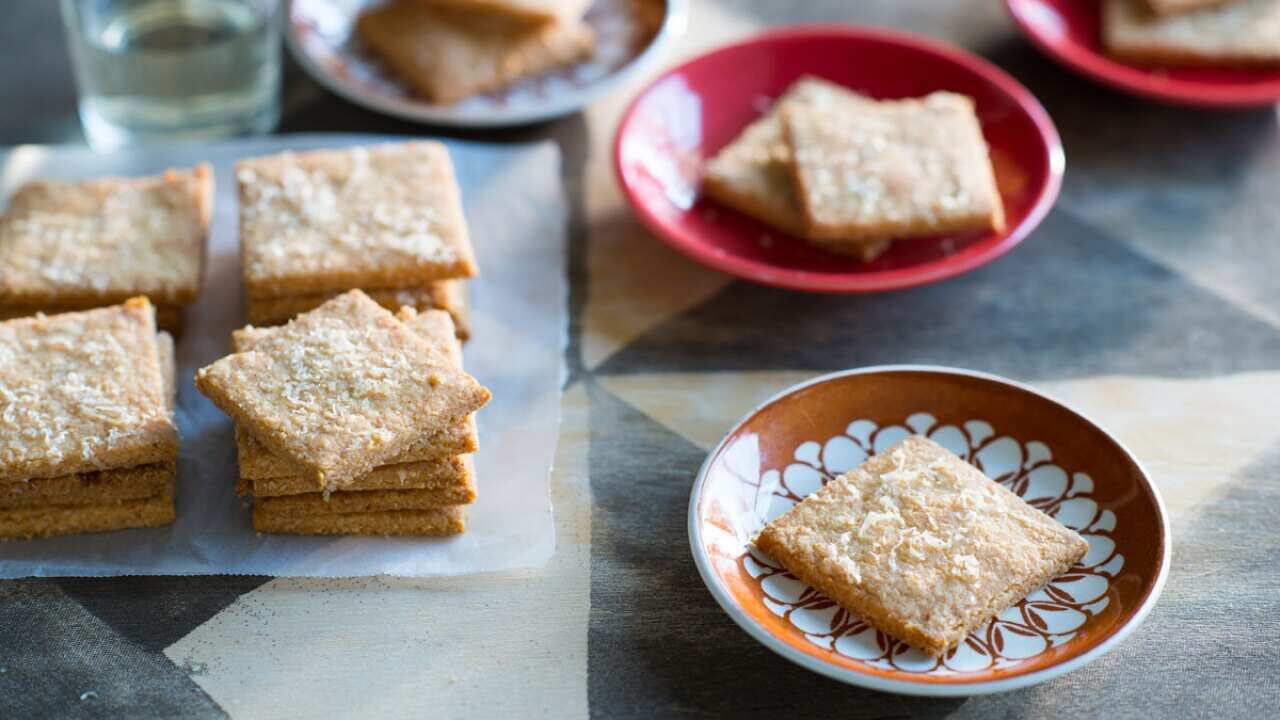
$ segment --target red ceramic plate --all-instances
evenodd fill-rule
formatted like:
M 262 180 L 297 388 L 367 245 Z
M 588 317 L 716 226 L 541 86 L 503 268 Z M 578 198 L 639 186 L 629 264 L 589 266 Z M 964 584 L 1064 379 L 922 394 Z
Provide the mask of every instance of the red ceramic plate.
M 1247 107 L 1271 104 L 1280 100 L 1280 69 L 1232 69 L 1144 67 L 1117 62 L 1102 53 L 1100 38 L 1100 2 L 1096 0 L 1005 0 L 1016 22 L 1031 41 L 1052 58 L 1085 75 L 1117 89 L 1168 102 L 1205 107 Z
M 615 166 L 623 191 L 643 222 L 674 249 L 708 266 L 739 277 L 772 286 L 820 292 L 873 292 L 911 287 L 948 278 L 990 262 L 1022 241 L 1045 216 L 1058 194 L 1064 163 L 1060 138 L 1043 108 L 1025 88 L 990 63 L 960 50 L 923 38 L 880 29 L 828 25 L 795 27 L 769 33 L 702 55 L 662 75 L 640 93 L 620 122 L 615 142 Z M 992 156 L 1008 222 L 1004 232 L 902 240 L 874 262 L 862 263 L 822 251 L 699 196 L 698 188 L 701 163 L 733 139 L 798 77 L 814 74 L 876 98 L 918 97 L 942 89 L 973 97 Z

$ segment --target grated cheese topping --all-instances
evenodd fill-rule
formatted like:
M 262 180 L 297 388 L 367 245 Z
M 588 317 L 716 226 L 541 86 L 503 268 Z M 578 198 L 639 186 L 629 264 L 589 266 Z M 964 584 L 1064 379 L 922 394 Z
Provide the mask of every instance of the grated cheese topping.
M 46 477 L 172 460 L 176 439 L 158 360 L 153 308 L 143 299 L 128 304 L 84 312 L 26 318 L 0 323 L 0 478 Z
M 461 210 L 460 197 L 446 148 L 435 142 L 414 142 L 385 146 L 282 154 L 241 161 L 236 170 L 241 202 L 241 238 L 246 286 L 254 297 L 277 297 L 310 292 L 346 290 L 354 285 L 375 287 L 474 274 L 474 262 Z
M 115 178 L 78 182 L 38 181 L 25 184 L 15 194 L 6 213 L 0 219 L 0 298 L 13 305 L 75 305 L 97 299 L 115 303 L 133 295 L 147 295 L 160 304 L 188 304 L 196 298 L 202 268 L 212 182 L 209 168 L 204 166 L 188 171 L 170 171 L 161 176 L 129 179 Z
M 361 292 L 351 291 L 286 325 L 260 337 L 251 349 L 224 358 L 197 372 L 197 386 L 268 448 L 308 469 L 312 475 L 338 482 L 346 481 L 394 458 L 425 434 L 444 431 L 487 402 L 490 393 L 454 364 L 445 353 L 436 349 Z
M 833 481 L 767 526 L 756 543 L 801 577 L 849 606 L 891 615 L 896 627 L 909 627 L 938 640 L 937 648 L 958 641 L 968 629 L 1016 600 L 1042 582 L 1061 565 L 1073 562 L 1088 548 L 1083 539 L 933 442 L 919 436 L 910 438 Z

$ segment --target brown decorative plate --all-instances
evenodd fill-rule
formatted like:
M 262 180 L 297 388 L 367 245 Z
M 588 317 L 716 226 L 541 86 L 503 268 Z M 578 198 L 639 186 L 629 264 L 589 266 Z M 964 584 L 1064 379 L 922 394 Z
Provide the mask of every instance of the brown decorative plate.
M 694 484 L 689 513 L 691 547 L 702 578 L 725 611 L 754 638 L 790 660 L 841 681 L 878 690 L 917 695 L 960 696 L 1011 690 L 1048 680 L 1090 662 L 1113 648 L 1145 618 L 1160 594 L 1170 563 L 1170 533 L 1162 500 L 1139 461 L 1111 435 L 1080 413 L 1026 386 L 991 375 L 957 369 L 923 366 L 882 366 L 829 374 L 783 391 L 748 414 L 709 455 Z M 761 527 L 833 478 L 912 433 L 929 436 L 1089 540 L 1090 552 L 1072 569 L 995 618 L 942 658 L 933 658 L 870 627 L 788 573 L 750 543 Z
M 683 30 L 687 15 L 686 0 L 594 0 L 583 20 L 596 32 L 596 50 L 590 58 L 562 70 L 521 81 L 500 91 L 478 95 L 454 104 L 434 104 L 415 96 L 368 53 L 354 33 L 355 19 L 364 8 L 381 4 L 384 0 L 288 0 L 284 36 L 298 63 L 318 82 L 347 100 L 373 110 L 412 121 L 455 127 L 501 127 L 534 123 L 576 112 L 658 61 L 663 48 Z

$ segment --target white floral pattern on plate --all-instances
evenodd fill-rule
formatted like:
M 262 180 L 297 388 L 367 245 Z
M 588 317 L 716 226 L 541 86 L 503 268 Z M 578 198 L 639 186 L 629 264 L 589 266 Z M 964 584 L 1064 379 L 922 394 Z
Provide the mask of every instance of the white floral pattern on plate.
M 1004 611 L 943 657 L 934 658 L 872 628 L 796 578 L 752 546 L 738 559 L 747 573 L 760 583 L 767 609 L 786 619 L 814 644 L 875 667 L 915 673 L 958 674 L 1012 666 L 1071 640 L 1088 619 L 1104 610 L 1110 602 L 1108 589 L 1125 561 L 1114 549 L 1115 515 L 1090 498 L 1095 485 L 1086 473 L 1069 473 L 1052 462 L 1051 450 L 1041 441 L 1020 442 L 1008 436 L 997 436 L 989 423 L 972 419 L 960 425 L 942 425 L 929 413 L 915 413 L 900 424 L 881 426 L 863 418 L 850 423 L 844 433 L 821 442 L 806 441 L 794 450 L 795 461 L 782 470 L 771 469 L 762 474 L 761 491 L 772 492 L 758 520 L 760 526 L 778 516 L 839 475 L 912 434 L 925 435 L 971 463 L 1033 505 L 1084 536 L 1091 546 L 1086 556 L 1066 574 Z

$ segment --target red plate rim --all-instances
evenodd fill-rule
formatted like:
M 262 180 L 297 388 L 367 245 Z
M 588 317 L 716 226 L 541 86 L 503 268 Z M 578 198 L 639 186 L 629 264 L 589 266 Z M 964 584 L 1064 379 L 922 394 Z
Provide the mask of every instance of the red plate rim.
M 1057 200 L 1066 163 L 1061 139 L 1047 112 L 1027 88 L 995 65 L 967 51 L 919 35 L 876 27 L 839 24 L 801 24 L 770 31 L 695 56 L 666 71 L 647 83 L 628 104 L 615 131 L 612 150 L 615 175 L 627 201 L 647 228 L 674 249 L 699 263 L 734 276 L 772 287 L 826 293 L 870 293 L 911 288 L 951 278 L 995 260 L 1023 241 L 1041 222 Z M 704 60 L 765 42 L 816 38 L 857 40 L 892 44 L 933 54 L 981 77 L 1003 92 L 1030 118 L 1043 143 L 1044 162 L 1049 172 L 1025 218 L 993 243 L 952 256 L 945 262 L 935 262 L 863 275 L 831 274 L 782 268 L 759 261 L 719 253 L 700 242 L 696 233 L 666 225 L 641 199 L 635 188 L 628 182 L 622 161 L 622 141 L 629 131 L 640 100 L 658 84 Z
M 1044 3 L 1030 0 L 1005 0 L 1005 5 L 1013 20 L 1025 37 L 1046 55 L 1069 68 L 1110 87 L 1144 97 L 1179 105 L 1207 108 L 1232 109 L 1252 108 L 1273 104 L 1280 100 L 1280 70 L 1272 80 L 1243 82 L 1238 84 L 1207 83 L 1158 75 L 1149 70 L 1111 60 L 1092 48 L 1069 49 L 1047 42 L 1024 12 L 1027 7 Z

